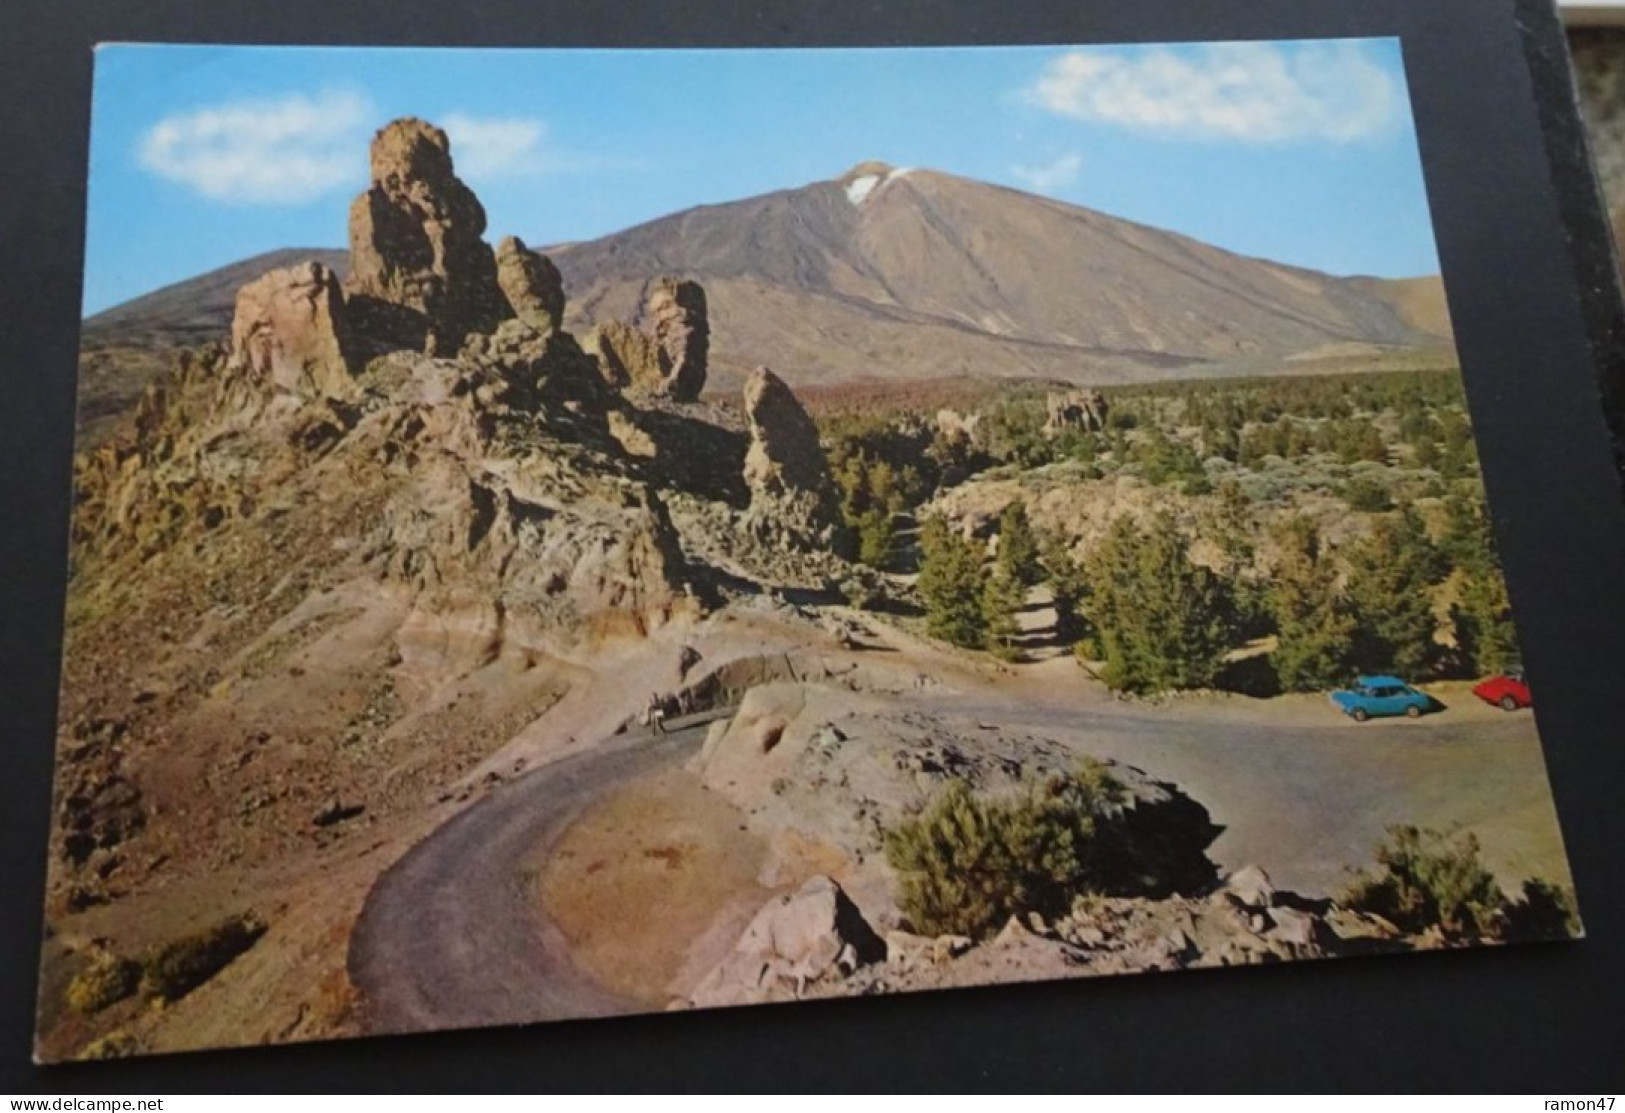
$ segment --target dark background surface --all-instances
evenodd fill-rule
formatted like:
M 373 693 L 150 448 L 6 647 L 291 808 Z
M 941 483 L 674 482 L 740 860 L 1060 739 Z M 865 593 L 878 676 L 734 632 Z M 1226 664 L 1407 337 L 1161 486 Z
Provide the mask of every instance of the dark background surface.
M 1545 4 L 1515 0 L 1136 0 L 1132 3 L 941 0 L 931 4 L 700 0 L 684 4 L 538 0 L 298 0 L 245 4 L 203 0 L 0 0 L 0 693 L 0 1093 L 677 1089 L 1486 1090 L 1617 1093 L 1625 1080 L 1625 888 L 1613 868 L 1625 846 L 1625 517 L 1604 419 L 1599 373 L 1608 344 L 1625 335 L 1595 192 L 1573 111 L 1561 29 Z M 1538 716 L 1590 938 L 1567 944 L 1064 983 L 157 1058 L 36 1070 L 29 1063 L 63 596 L 92 43 L 109 40 L 455 45 L 875 45 L 1321 37 L 1376 34 L 1402 36 L 1436 227 L 1492 504 L 1530 671 L 1542 697 Z

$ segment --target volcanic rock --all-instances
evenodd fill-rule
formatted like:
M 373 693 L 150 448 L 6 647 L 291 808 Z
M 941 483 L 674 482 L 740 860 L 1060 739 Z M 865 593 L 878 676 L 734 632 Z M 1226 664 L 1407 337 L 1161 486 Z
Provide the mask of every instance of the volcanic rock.
M 495 254 L 498 283 L 515 315 L 526 324 L 540 332 L 549 332 L 561 326 L 565 306 L 565 295 L 559 270 L 547 256 L 529 249 L 517 236 L 506 236 L 500 243 Z
M 660 394 L 662 382 L 659 359 L 654 341 L 631 326 L 616 320 L 607 320 L 596 325 L 588 335 L 583 347 L 598 360 L 601 376 L 605 382 L 617 388 L 647 395 Z
M 231 361 L 255 379 L 272 384 L 280 390 L 307 398 L 346 397 L 353 389 L 353 375 L 358 363 L 340 284 L 331 270 L 317 262 L 307 262 L 270 272 L 240 288 L 231 333 Z
M 769 369 L 761 366 L 748 380 L 743 395 L 751 438 L 744 465 L 744 477 L 751 494 L 750 525 L 754 533 L 771 534 L 796 548 L 831 546 L 839 534 L 841 525 L 839 502 L 819 440 L 818 429 L 788 386 Z
M 653 329 L 661 381 L 659 392 L 677 401 L 695 401 L 705 385 L 709 345 L 709 327 L 706 295 L 700 283 L 664 277 L 649 295 L 647 310 Z
M 692 995 L 692 1004 L 703 1007 L 795 999 L 803 995 L 810 984 L 841 979 L 863 966 L 884 960 L 888 949 L 838 883 L 826 876 L 814 876 L 793 893 L 776 897 L 761 908 L 727 957 L 703 979 Z
M 419 119 L 405 118 L 390 123 L 375 135 L 371 149 L 371 186 L 352 203 L 349 219 L 351 270 L 348 286 L 373 324 L 388 324 L 400 339 L 413 339 L 408 330 L 420 326 L 425 345 L 458 348 L 468 333 L 489 331 L 512 312 L 498 283 L 496 258 L 482 238 L 486 228 L 486 213 L 474 193 L 455 175 L 446 132 Z M 398 309 L 391 319 L 389 306 Z

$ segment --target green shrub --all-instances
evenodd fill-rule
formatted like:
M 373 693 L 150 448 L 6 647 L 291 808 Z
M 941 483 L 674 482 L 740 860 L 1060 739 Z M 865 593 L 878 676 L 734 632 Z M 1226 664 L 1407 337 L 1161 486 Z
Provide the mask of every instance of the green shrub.
M 1502 910 L 1507 901 L 1493 876 L 1479 860 L 1480 842 L 1469 831 L 1450 835 L 1410 825 L 1397 825 L 1387 828 L 1388 838 L 1377 850 L 1377 872 L 1358 874 L 1341 900 L 1347 907 L 1382 917 L 1404 931 L 1415 934 L 1436 928 L 1447 941 L 1460 942 L 1499 938 L 1502 930 Z
M 1536 877 L 1523 882 L 1521 899 L 1506 905 L 1504 936 L 1507 942 L 1530 942 L 1574 938 L 1580 934 L 1581 926 L 1572 891 Z
M 134 1057 L 142 1052 L 142 1044 L 124 1030 L 117 1030 L 106 1035 L 93 1040 L 85 1045 L 78 1053 L 76 1058 L 82 1060 L 107 1060 Z
M 87 965 L 70 982 L 65 992 L 66 1003 L 74 1011 L 87 1014 L 98 1012 L 134 994 L 141 982 L 141 969 L 135 962 L 108 952 L 101 952 L 94 956 Z
M 1362 512 L 1385 512 L 1393 508 L 1393 503 L 1385 486 L 1369 477 L 1356 477 L 1348 482 L 1343 489 L 1342 494 L 1352 510 Z
M 955 779 L 923 813 L 886 833 L 886 859 L 901 877 L 900 905 L 913 930 L 926 934 L 958 934 L 983 938 L 1001 927 L 1012 915 L 1033 910 L 1050 917 L 1065 912 L 1075 894 L 1091 890 L 1090 863 L 1099 853 L 1093 846 L 1102 817 L 1122 802 L 1123 788 L 1097 763 L 1089 763 L 1071 777 L 1053 777 L 1021 795 L 1007 798 L 979 798 L 965 781 Z
M 230 918 L 203 931 L 177 939 L 161 947 L 145 963 L 139 987 L 144 996 L 173 1000 L 184 996 L 211 978 L 254 944 L 266 932 L 266 925 L 251 914 Z

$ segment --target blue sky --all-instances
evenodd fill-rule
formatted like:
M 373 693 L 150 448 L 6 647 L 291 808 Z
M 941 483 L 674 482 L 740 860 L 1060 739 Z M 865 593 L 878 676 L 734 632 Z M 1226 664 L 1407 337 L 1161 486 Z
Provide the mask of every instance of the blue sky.
M 419 115 L 447 127 L 457 168 L 488 208 L 491 238 L 513 232 L 535 246 L 600 236 L 680 209 L 833 178 L 864 159 L 929 168 L 1019 188 L 1187 234 L 1235 251 L 1338 273 L 1395 277 L 1437 272 L 1438 267 L 1397 39 L 1322 42 L 884 50 L 636 51 L 104 46 L 97 51 L 84 309 L 88 314 L 169 283 L 274 247 L 344 247 L 347 204 L 367 183 L 367 139 L 397 115 Z

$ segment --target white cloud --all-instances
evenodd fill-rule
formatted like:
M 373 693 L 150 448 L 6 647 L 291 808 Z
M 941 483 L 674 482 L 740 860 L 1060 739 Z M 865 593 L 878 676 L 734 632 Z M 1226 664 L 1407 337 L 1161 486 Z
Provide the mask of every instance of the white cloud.
M 1046 164 L 1035 166 L 1016 165 L 1011 167 L 1011 174 L 1037 194 L 1051 194 L 1072 184 L 1078 179 L 1083 160 L 1079 154 L 1066 154 Z
M 1034 103 L 1063 117 L 1179 136 L 1258 143 L 1278 143 L 1311 140 L 1350 143 L 1378 135 L 1392 127 L 1402 106 L 1396 82 L 1355 43 L 1274 44 L 1264 43 L 1215 43 L 1188 50 L 1156 49 L 1068 52 L 1049 62 L 1025 94 Z
M 366 98 L 357 92 L 334 90 L 311 96 L 296 94 L 280 98 L 236 102 L 164 117 L 143 136 L 137 155 L 142 166 L 163 178 L 188 187 L 213 200 L 243 204 L 301 204 L 346 185 L 356 185 L 364 178 L 366 126 L 372 108 Z
M 514 177 L 566 169 L 566 160 L 546 147 L 547 129 L 545 123 L 535 118 L 485 118 L 454 111 L 438 121 L 449 137 L 455 166 L 460 177 L 477 181 Z
M 371 100 L 359 92 L 333 90 L 313 96 L 298 94 L 277 98 L 227 103 L 163 118 L 144 135 L 137 156 L 147 170 L 216 201 L 235 204 L 290 205 L 305 203 L 344 187 L 358 191 L 366 182 L 368 144 L 376 127 L 384 122 Z M 449 135 L 456 172 L 475 185 L 530 175 L 601 169 L 612 164 L 591 156 L 559 150 L 549 142 L 547 125 L 540 118 L 479 116 L 454 110 L 434 119 Z

